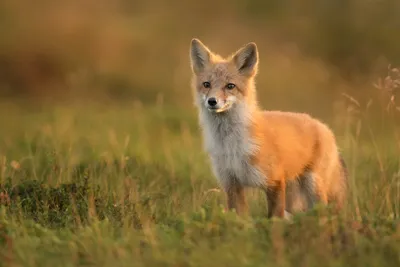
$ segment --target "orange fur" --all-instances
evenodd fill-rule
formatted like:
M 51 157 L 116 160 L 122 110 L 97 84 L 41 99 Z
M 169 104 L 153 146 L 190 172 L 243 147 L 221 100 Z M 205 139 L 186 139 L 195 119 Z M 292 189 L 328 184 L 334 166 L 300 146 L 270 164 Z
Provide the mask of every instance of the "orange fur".
M 302 211 L 312 207 L 316 202 L 327 203 L 335 201 L 338 208 L 342 207 L 346 191 L 347 172 L 339 153 L 334 135 L 328 126 L 306 114 L 277 111 L 263 111 L 258 107 L 254 82 L 258 66 L 258 52 L 255 43 L 248 44 L 226 59 L 214 54 L 197 39 L 193 39 L 191 45 L 191 58 L 193 74 L 192 84 L 200 111 L 200 119 L 203 129 L 206 147 L 210 155 L 214 171 L 228 198 L 228 207 L 240 213 L 246 213 L 247 207 L 243 190 L 246 186 L 259 187 L 266 191 L 269 216 L 285 217 L 285 211 L 293 212 Z M 214 99 L 215 107 L 209 99 Z

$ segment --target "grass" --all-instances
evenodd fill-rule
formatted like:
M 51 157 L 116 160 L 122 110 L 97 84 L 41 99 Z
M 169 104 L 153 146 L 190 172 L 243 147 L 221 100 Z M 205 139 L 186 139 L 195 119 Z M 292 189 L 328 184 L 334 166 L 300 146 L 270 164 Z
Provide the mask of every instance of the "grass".
M 399 71 L 391 70 L 389 76 L 376 84 L 384 95 L 369 97 L 370 88 L 363 88 L 389 60 L 398 64 L 400 60 L 398 26 L 398 1 L 341 1 L 316 5 L 315 1 L 219 1 L 168 2 L 164 1 L 25 1 L 3 0 L 0 4 L 0 221 L 0 266 L 309 266 L 400 266 L 400 112 L 397 98 L 400 84 Z M 251 217 L 239 219 L 233 212 L 225 212 L 225 198 L 218 188 L 203 150 L 195 109 L 183 107 L 192 103 L 188 90 L 189 81 L 188 44 L 192 37 L 200 38 L 215 51 L 223 55 L 250 41 L 256 42 L 260 51 L 260 74 L 257 79 L 258 92 L 264 107 L 308 112 L 332 125 L 349 169 L 351 190 L 343 213 L 339 217 L 331 216 L 330 210 L 321 207 L 295 217 L 292 225 L 282 220 L 267 220 L 266 199 L 260 191 L 249 191 Z M 29 96 L 65 101 L 63 105 L 16 105 L 14 100 Z M 102 99 L 102 103 L 70 104 L 77 99 L 85 101 Z M 337 94 L 345 91 L 350 94 L 337 101 Z M 329 106 L 335 103 L 333 113 Z
M 339 143 L 349 168 L 351 190 L 346 207 L 340 216 L 332 216 L 328 208 L 318 207 L 310 212 L 295 216 L 292 224 L 277 219 L 271 220 L 266 219 L 267 210 L 264 195 L 258 191 L 249 191 L 251 217 L 239 218 L 232 212 L 225 212 L 225 197 L 218 189 L 202 147 L 202 143 L 195 110 L 165 105 L 143 105 L 138 102 L 128 106 L 77 105 L 48 107 L 41 110 L 26 110 L 3 104 L 2 109 L 0 140 L 0 266 L 322 266 L 400 266 L 400 172 L 399 151 L 396 124 L 385 110 L 385 124 L 367 114 L 362 103 L 352 100 L 347 106 L 360 114 L 346 112 L 342 120 L 347 122 L 342 133 L 337 130 Z

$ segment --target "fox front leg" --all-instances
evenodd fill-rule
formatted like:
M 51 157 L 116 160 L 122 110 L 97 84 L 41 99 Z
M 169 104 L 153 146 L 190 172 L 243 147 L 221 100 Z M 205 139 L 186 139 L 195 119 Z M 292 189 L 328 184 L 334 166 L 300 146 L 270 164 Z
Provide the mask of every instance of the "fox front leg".
M 228 209 L 230 210 L 235 209 L 236 211 L 239 215 L 243 215 L 247 214 L 248 209 L 246 200 L 244 187 L 240 185 L 237 183 L 232 183 L 232 184 L 227 187 L 229 188 L 226 188 L 227 200 Z
M 285 218 L 285 201 L 286 203 L 285 194 L 286 187 L 284 181 L 282 181 L 273 186 L 269 186 L 265 191 L 266 191 L 267 200 L 268 204 L 268 218 L 270 218 L 274 216 L 281 218 Z

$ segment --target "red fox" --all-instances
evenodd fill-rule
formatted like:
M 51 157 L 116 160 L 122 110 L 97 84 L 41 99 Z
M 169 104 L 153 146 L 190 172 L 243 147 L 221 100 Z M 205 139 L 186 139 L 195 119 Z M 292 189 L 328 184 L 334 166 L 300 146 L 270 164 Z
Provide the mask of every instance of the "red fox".
M 268 204 L 268 218 L 274 216 L 284 218 L 290 217 L 293 213 L 307 210 L 317 203 L 335 203 L 338 210 L 343 206 L 347 190 L 347 171 L 344 161 L 339 152 L 333 132 L 323 123 L 307 114 L 277 111 L 264 111 L 260 109 L 256 99 L 255 78 L 258 71 L 258 50 L 255 43 L 248 43 L 226 59 L 214 53 L 199 40 L 193 38 L 190 47 L 190 57 L 192 73 L 192 87 L 202 129 L 205 149 L 209 154 L 213 172 L 227 196 L 228 209 L 233 209 L 239 214 L 247 213 L 247 206 L 244 191 L 245 187 L 257 187 L 265 191 Z

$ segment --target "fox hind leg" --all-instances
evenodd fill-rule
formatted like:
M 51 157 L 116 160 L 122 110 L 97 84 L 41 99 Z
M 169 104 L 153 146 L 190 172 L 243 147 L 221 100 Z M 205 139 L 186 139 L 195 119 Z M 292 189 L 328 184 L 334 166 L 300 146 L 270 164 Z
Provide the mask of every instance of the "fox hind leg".
M 316 203 L 321 202 L 325 204 L 327 203 L 327 198 L 326 193 L 323 189 L 323 185 L 319 185 L 321 187 L 318 187 L 318 182 L 316 180 L 318 176 L 312 171 L 306 171 L 295 179 L 287 183 L 286 188 L 286 211 L 292 213 L 303 212 L 313 208 Z
M 307 204 L 306 195 L 303 191 L 302 188 L 301 180 L 300 179 L 296 179 L 290 181 L 286 183 L 286 208 L 285 208 L 288 213 L 295 213 L 303 211 L 307 208 Z

